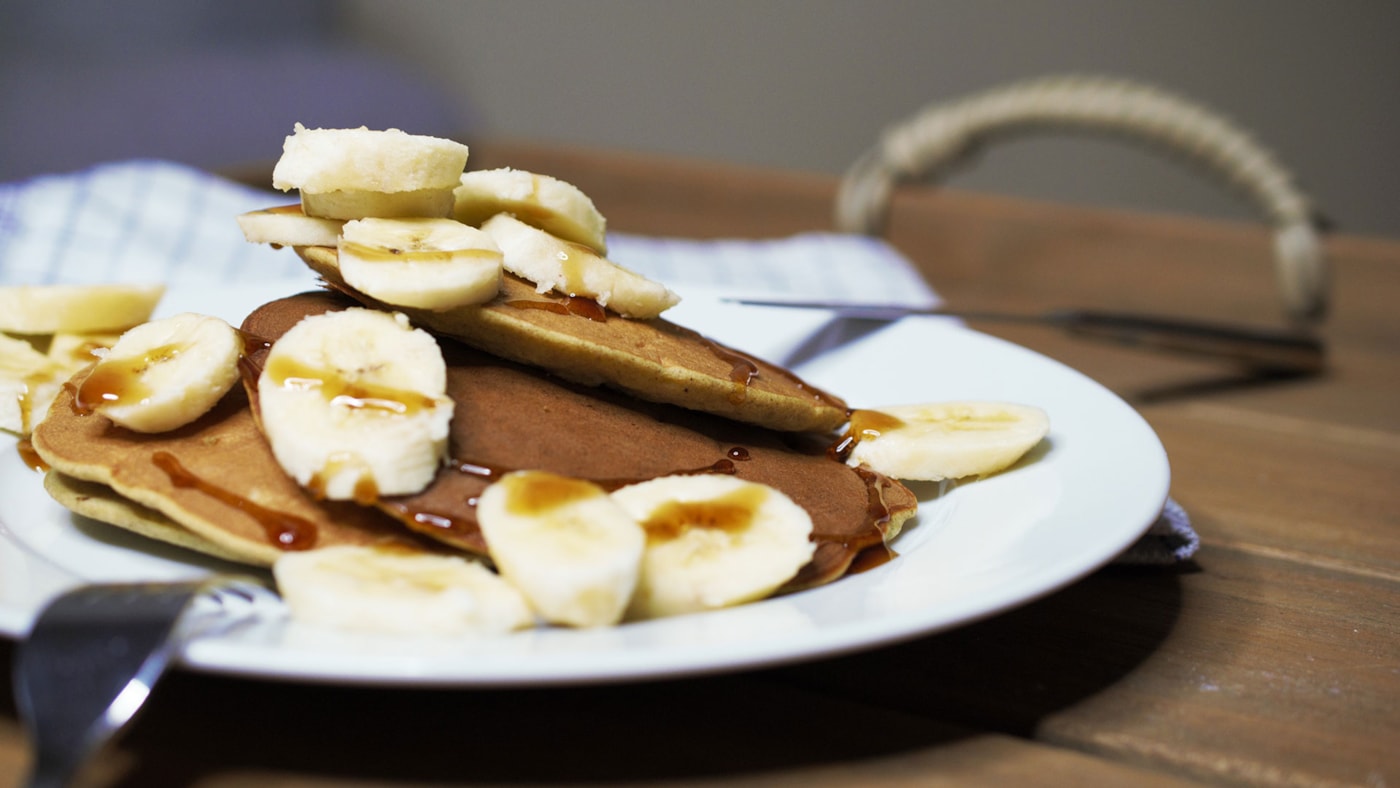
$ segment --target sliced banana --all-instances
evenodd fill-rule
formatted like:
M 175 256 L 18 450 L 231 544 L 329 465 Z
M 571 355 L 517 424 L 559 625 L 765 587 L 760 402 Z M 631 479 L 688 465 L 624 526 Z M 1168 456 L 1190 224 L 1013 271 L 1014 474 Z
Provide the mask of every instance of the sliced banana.
M 410 635 L 495 635 L 533 626 L 534 617 L 522 594 L 481 564 L 458 557 L 407 553 L 385 548 L 344 546 L 283 554 L 273 566 L 274 578 L 294 620 L 339 629 Z
M 281 246 L 336 246 L 344 221 L 310 216 L 304 213 L 300 203 L 248 212 L 235 217 L 247 241 L 253 243 L 263 243 Z
M 353 129 L 308 129 L 298 122 L 292 134 L 285 139 L 282 154 L 273 171 L 273 187 L 282 191 L 297 190 L 318 194 L 345 191 L 363 191 L 387 193 L 456 188 L 470 152 L 466 146 L 451 140 L 422 135 L 411 135 L 397 129 L 371 130 L 364 127 Z
M 450 219 L 368 219 L 346 222 L 337 247 L 341 276 L 356 290 L 391 305 L 437 310 L 489 301 L 499 292 L 502 276 L 502 253 L 491 236 L 480 230 Z
M 455 200 L 453 193 L 468 159 L 468 147 L 454 141 L 423 135 L 411 135 L 400 130 L 338 129 L 308 129 L 298 123 L 284 142 L 283 153 L 273 171 L 273 187 L 283 191 L 300 190 L 303 210 L 307 216 L 345 220 L 369 217 L 448 217 L 452 212 Z
M 460 182 L 455 191 L 454 217 L 468 224 L 479 226 L 497 213 L 508 212 L 527 223 L 568 241 L 589 246 L 602 254 L 606 253 L 606 221 L 589 197 L 574 185 L 553 177 L 510 168 L 470 171 L 461 174 Z
M 852 441 L 847 461 L 852 467 L 863 466 L 897 479 L 933 481 L 987 475 L 1004 469 L 1015 463 L 1049 433 L 1049 418 L 1045 411 L 1034 406 L 1002 402 L 974 401 L 956 401 L 885 407 L 875 410 L 853 411 L 847 438 Z
M 412 327 L 402 314 L 356 308 L 304 318 L 272 345 L 257 383 L 260 423 L 277 460 L 285 472 L 314 494 L 327 499 L 372 502 L 380 496 L 417 493 L 428 485 L 444 461 L 453 403 L 445 394 L 446 366 L 436 341 L 427 333 Z
M 643 319 L 656 317 L 680 301 L 679 297 L 664 286 L 627 269 L 601 256 L 589 247 L 563 240 L 503 212 L 487 220 L 482 227 L 502 250 L 505 269 L 536 284 L 539 292 L 555 291 L 565 295 L 587 297 L 625 317 Z
M 618 489 L 611 496 L 641 524 L 648 535 L 640 580 L 627 615 L 634 619 L 659 617 L 726 607 L 766 597 L 797 573 L 812 557 L 815 547 L 811 540 L 812 522 L 808 513 L 777 489 L 728 476 L 712 475 L 667 476 Z
M 452 189 L 422 189 L 397 192 L 378 192 L 366 190 L 347 190 L 321 193 L 303 192 L 301 206 L 306 215 L 331 220 L 350 220 L 371 217 L 396 218 L 417 217 L 446 218 L 452 215 L 453 198 Z
M 238 361 L 244 344 L 236 330 L 220 319 L 193 313 L 183 313 L 137 326 L 124 333 L 79 384 L 74 399 L 79 408 L 99 412 L 120 426 L 141 433 L 165 432 L 189 424 L 211 409 L 238 381 Z
M 26 436 L 42 418 L 66 377 L 62 366 L 25 340 L 0 334 L 0 429 Z
M 0 286 L 0 331 L 18 334 L 42 334 L 122 331 L 147 321 L 165 290 L 164 285 L 126 284 L 99 284 L 95 285 L 24 285 Z
M 577 627 L 595 627 L 618 623 L 636 586 L 645 537 L 641 528 L 603 489 L 589 482 L 538 471 L 521 471 L 505 475 L 481 493 L 476 512 L 491 558 L 504 577 L 523 592 L 539 615 L 551 623 Z
M 53 334 L 49 339 L 47 353 L 49 357 L 67 371 L 68 376 L 105 356 L 107 352 L 116 342 L 121 334 L 111 333 L 63 333 Z

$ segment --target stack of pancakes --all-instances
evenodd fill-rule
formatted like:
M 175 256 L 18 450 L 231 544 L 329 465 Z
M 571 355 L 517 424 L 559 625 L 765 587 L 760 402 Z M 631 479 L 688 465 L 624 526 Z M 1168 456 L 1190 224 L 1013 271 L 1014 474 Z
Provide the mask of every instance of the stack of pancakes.
M 905 486 L 878 474 L 845 466 L 830 449 L 849 413 L 844 403 L 781 368 L 750 357 L 662 319 L 625 320 L 590 303 L 535 291 L 532 285 L 509 275 L 499 297 L 485 305 L 438 311 L 397 309 L 437 336 L 448 366 L 448 395 L 455 401 L 448 462 L 428 488 L 416 495 L 382 498 L 370 506 L 318 500 L 287 476 L 274 459 L 257 421 L 256 381 L 269 345 L 304 317 L 359 305 L 389 309 L 345 285 L 338 275 L 335 249 L 308 246 L 297 251 L 326 280 L 328 291 L 292 295 L 257 308 L 241 325 L 249 348 L 243 360 L 244 384 L 198 421 L 167 434 L 137 434 L 75 407 L 70 384 L 32 436 L 35 449 L 50 467 L 44 487 L 70 510 L 172 543 L 247 564 L 269 566 L 284 552 L 340 545 L 383 545 L 418 552 L 459 551 L 486 556 L 486 546 L 475 518 L 475 500 L 494 479 L 511 470 L 537 469 L 582 478 L 613 488 L 669 474 L 722 473 L 774 486 L 807 510 L 813 519 L 816 556 L 784 590 L 812 587 L 843 576 L 863 551 L 879 551 L 915 511 L 916 498 Z

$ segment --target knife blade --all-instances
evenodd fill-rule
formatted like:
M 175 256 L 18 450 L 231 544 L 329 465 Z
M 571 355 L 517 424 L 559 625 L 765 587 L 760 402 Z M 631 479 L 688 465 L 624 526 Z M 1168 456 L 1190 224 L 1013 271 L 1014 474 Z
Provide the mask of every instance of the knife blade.
M 1021 313 L 952 308 L 864 304 L 836 301 L 800 301 L 775 299 L 735 298 L 726 300 L 743 305 L 828 310 L 845 319 L 891 322 L 907 316 L 940 316 L 979 321 L 1046 325 L 1060 329 L 1072 335 L 1132 347 L 1231 360 L 1261 374 L 1310 375 L 1320 373 L 1326 366 L 1326 350 L 1321 338 L 1302 330 L 1269 328 L 1089 309 L 1060 309 L 1037 313 Z

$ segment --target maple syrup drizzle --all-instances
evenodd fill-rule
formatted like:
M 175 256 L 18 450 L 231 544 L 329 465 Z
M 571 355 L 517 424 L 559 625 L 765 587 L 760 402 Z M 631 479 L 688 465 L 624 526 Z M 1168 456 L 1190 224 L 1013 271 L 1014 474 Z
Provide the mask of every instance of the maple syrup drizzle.
M 523 515 L 538 515 L 577 502 L 606 496 L 606 492 L 597 485 L 584 480 L 543 472 L 534 472 L 526 474 L 509 476 L 501 482 L 506 488 L 506 506 L 509 511 Z
M 884 432 L 896 429 L 904 425 L 903 421 L 894 416 L 874 410 L 852 409 L 847 411 L 848 423 L 847 429 L 843 433 L 827 450 L 828 457 L 836 461 L 845 462 L 855 445 L 864 439 L 877 437 Z
M 567 296 L 558 300 L 513 299 L 502 302 L 505 306 L 517 309 L 533 309 L 547 311 L 557 314 L 578 316 L 597 322 L 606 322 L 608 318 L 606 310 L 595 301 L 591 299 L 579 296 Z
M 265 369 L 274 385 L 301 390 L 318 390 L 330 404 L 355 410 L 366 410 L 405 415 L 415 414 L 421 410 L 437 407 L 438 400 L 418 392 L 366 381 L 355 381 L 328 371 L 314 368 L 282 355 L 274 359 Z
M 877 544 L 866 548 L 858 552 L 847 568 L 847 574 L 858 574 L 875 569 L 888 563 L 898 557 L 897 553 L 885 544 Z
M 312 475 L 305 487 L 317 500 L 325 500 L 331 479 L 347 472 L 359 471 L 350 497 L 357 503 L 364 506 L 372 505 L 378 501 L 379 491 L 368 464 L 358 457 L 339 454 L 331 457 L 320 471 Z
M 589 478 L 584 480 L 609 492 L 620 488 L 662 476 L 715 474 L 734 475 L 737 471 L 735 460 L 744 461 L 748 460 L 748 450 L 742 447 L 734 447 L 729 450 L 729 456 L 715 461 L 709 465 L 660 473 L 647 477 Z M 453 459 L 448 462 L 448 467 L 464 474 L 481 478 L 488 481 L 498 480 L 517 469 L 489 466 L 458 459 Z
M 30 437 L 23 437 L 17 443 L 17 450 L 20 457 L 27 467 L 34 471 L 41 473 L 47 472 L 51 467 L 42 459 L 34 448 Z
M 728 379 L 736 385 L 729 398 L 732 403 L 738 405 L 747 399 L 747 389 L 764 374 L 771 374 L 787 381 L 796 388 L 811 395 L 814 400 L 830 407 L 845 409 L 844 402 L 821 389 L 811 385 L 794 373 L 781 367 L 769 365 L 766 369 L 762 369 L 758 360 L 742 352 L 711 339 L 691 329 L 667 323 L 668 330 L 699 343 L 720 361 L 730 365 Z
M 889 525 L 892 519 L 893 512 L 886 500 L 885 494 L 895 483 L 890 478 L 862 466 L 852 468 L 865 483 L 867 488 L 867 521 L 876 527 L 879 532 L 883 535 L 887 534 Z
M 768 489 L 760 485 L 746 485 L 739 489 L 719 497 L 698 501 L 669 500 L 652 511 L 642 523 L 650 542 L 666 541 L 677 538 L 688 530 L 696 528 L 714 529 L 733 533 L 747 528 L 752 522 L 756 511 L 768 497 Z
M 81 413 L 91 413 L 103 405 L 117 405 L 138 402 L 151 396 L 155 392 L 141 381 L 141 375 L 149 368 L 172 359 L 188 348 L 186 344 L 170 343 L 152 349 L 139 356 L 116 358 L 109 356 L 94 366 L 85 379 L 77 386 L 74 397 L 74 408 Z
M 184 467 L 172 453 L 163 450 L 152 453 L 151 461 L 167 474 L 172 484 L 178 488 L 196 490 L 249 515 L 262 527 L 270 542 L 285 550 L 306 550 L 314 546 L 317 540 L 317 529 L 315 524 L 306 519 L 267 508 L 199 477 Z

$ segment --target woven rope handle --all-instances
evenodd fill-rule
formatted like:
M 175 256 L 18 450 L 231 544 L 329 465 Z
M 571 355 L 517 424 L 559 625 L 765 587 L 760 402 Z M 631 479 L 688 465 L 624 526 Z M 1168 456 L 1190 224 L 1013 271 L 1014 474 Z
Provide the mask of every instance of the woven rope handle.
M 1251 199 L 1275 229 L 1276 270 L 1287 315 L 1300 322 L 1314 322 L 1327 311 L 1328 279 L 1317 217 L 1309 200 L 1296 185 L 1291 174 L 1250 135 L 1208 108 L 1148 85 L 1109 78 L 1062 76 L 1018 82 L 952 102 L 932 105 L 910 119 L 887 129 L 876 146 L 864 153 L 845 174 L 836 204 L 836 226 L 841 231 L 875 235 L 882 234 L 892 190 L 899 181 L 938 176 L 993 137 L 1019 131 L 1080 130 L 1105 133 L 1158 146 L 1192 161 Z

